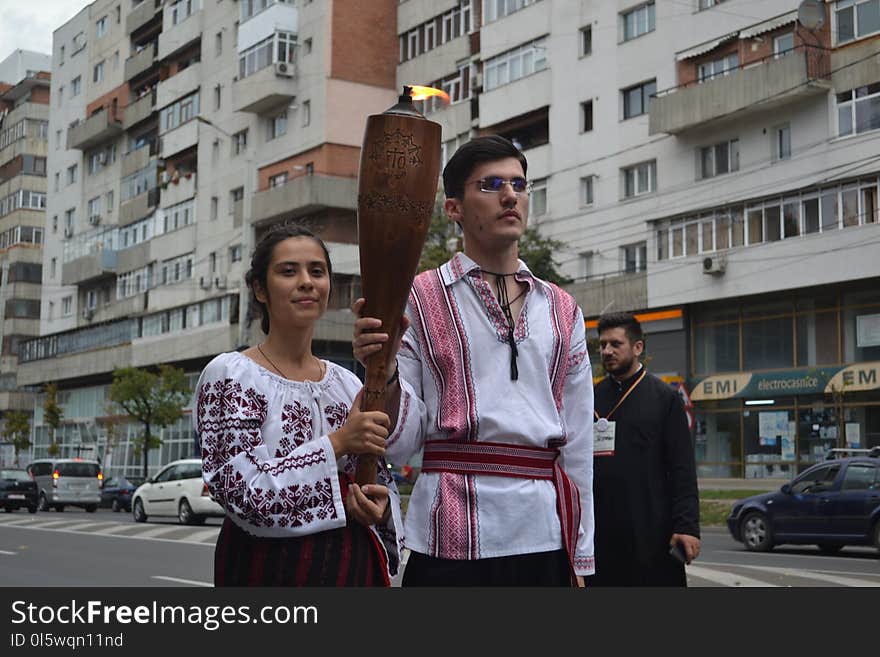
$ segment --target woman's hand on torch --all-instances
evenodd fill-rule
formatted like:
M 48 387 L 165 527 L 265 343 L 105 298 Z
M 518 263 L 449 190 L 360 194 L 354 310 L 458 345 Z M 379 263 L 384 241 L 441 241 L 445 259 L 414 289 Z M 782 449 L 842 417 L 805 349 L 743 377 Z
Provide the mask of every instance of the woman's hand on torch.
M 352 306 L 352 311 L 358 318 L 355 322 L 354 327 L 353 352 L 356 359 L 365 366 L 366 360 L 369 356 L 381 350 L 390 337 L 388 333 L 376 331 L 383 325 L 379 318 L 362 317 L 361 313 L 365 302 L 364 298 L 358 298 Z M 391 345 L 389 356 L 388 371 L 391 372 L 402 337 L 411 324 L 408 318 L 405 314 L 401 318 L 400 328 L 395 344 Z
M 345 502 L 347 513 L 358 522 L 365 526 L 377 524 L 387 524 L 390 514 L 389 493 L 387 487 L 375 484 L 366 484 L 362 486 L 353 483 L 349 486 L 347 498 Z
M 341 428 L 329 435 L 329 439 L 334 450 L 334 454 L 337 459 L 346 454 L 353 455 L 365 454 L 376 456 L 382 456 L 385 452 L 386 439 L 389 435 L 390 419 L 386 413 L 379 411 L 360 411 L 364 392 L 362 388 L 353 401 L 347 418 Z

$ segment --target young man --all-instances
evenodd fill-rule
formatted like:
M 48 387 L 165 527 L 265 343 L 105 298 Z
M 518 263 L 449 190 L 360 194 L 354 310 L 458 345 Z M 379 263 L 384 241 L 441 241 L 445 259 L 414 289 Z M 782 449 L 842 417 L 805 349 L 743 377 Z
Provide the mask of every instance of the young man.
M 418 424 L 401 416 L 387 442 L 386 459 L 401 464 L 423 449 L 422 468 L 409 502 L 405 526 L 406 546 L 411 550 L 403 585 L 583 585 L 582 577 L 593 572 L 592 449 L 592 382 L 582 313 L 573 298 L 556 286 L 536 278 L 518 257 L 518 242 L 526 227 L 528 215 L 527 161 L 521 152 L 503 137 L 477 137 L 460 148 L 444 168 L 445 212 L 463 230 L 465 250 L 437 269 L 417 276 L 406 310 L 410 325 L 403 338 L 397 358 L 400 384 L 414 391 L 419 408 L 401 409 L 401 415 L 416 414 Z M 379 319 L 361 318 L 355 323 L 354 353 L 361 361 L 388 339 L 388 333 L 364 333 L 379 328 Z
M 644 348 L 644 337 L 639 323 L 631 313 L 614 313 L 600 316 L 598 327 L 602 361 L 607 375 L 595 388 L 595 460 L 594 495 L 596 519 L 596 574 L 587 582 L 592 586 L 686 586 L 684 562 L 690 563 L 700 552 L 699 511 L 694 451 L 681 399 L 670 386 L 647 372 L 639 361 Z M 681 560 L 673 556 L 673 550 L 681 555 Z

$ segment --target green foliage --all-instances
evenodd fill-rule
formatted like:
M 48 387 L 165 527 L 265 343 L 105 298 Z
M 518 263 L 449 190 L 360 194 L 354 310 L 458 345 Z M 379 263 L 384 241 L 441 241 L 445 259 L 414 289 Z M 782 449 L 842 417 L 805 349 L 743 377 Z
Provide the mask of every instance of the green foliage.
M 44 413 L 44 422 L 49 428 L 50 444 L 48 448 L 48 452 L 49 456 L 57 456 L 60 452 L 60 448 L 56 441 L 57 431 L 61 424 L 63 416 L 63 410 L 58 402 L 57 395 L 58 392 L 56 383 L 49 383 L 44 386 L 44 391 L 45 395 L 43 407 Z
M 20 452 L 27 449 L 31 446 L 29 415 L 22 411 L 10 411 L 5 414 L 5 423 L 3 431 L 4 438 L 13 445 L 16 464 L 18 461 Z
M 143 477 L 148 478 L 148 451 L 161 446 L 161 439 L 152 433 L 154 428 L 161 428 L 172 424 L 182 417 L 184 407 L 189 399 L 191 392 L 187 384 L 185 374 L 181 369 L 166 365 L 161 365 L 157 374 L 144 369 L 130 367 L 120 368 L 114 371 L 113 381 L 110 387 L 109 398 L 122 409 L 124 413 L 144 426 L 144 431 L 134 442 L 136 450 L 143 455 Z

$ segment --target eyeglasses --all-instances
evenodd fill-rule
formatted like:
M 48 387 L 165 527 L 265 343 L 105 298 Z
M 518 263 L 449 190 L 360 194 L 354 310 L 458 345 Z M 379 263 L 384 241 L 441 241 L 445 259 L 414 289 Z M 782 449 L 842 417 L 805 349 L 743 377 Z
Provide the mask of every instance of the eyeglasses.
M 509 184 L 515 193 L 529 193 L 531 190 L 531 183 L 522 177 L 516 177 L 509 179 L 502 178 L 497 176 L 490 176 L 473 181 L 479 185 L 480 190 L 484 192 L 495 193 L 500 192 L 505 185 Z

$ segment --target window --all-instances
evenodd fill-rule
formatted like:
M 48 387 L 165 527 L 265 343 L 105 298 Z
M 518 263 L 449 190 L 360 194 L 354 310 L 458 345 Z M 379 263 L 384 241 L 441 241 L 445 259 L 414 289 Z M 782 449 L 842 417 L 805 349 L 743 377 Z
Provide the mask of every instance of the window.
M 699 64 L 697 71 L 698 82 L 701 83 L 714 78 L 731 74 L 736 71 L 739 65 L 738 57 L 738 53 L 733 53 L 724 57 Z
M 486 61 L 484 69 L 485 73 L 484 88 L 487 91 L 503 85 L 544 69 L 548 67 L 546 39 L 542 38 L 501 54 Z
M 214 88 L 213 94 L 214 96 L 214 110 L 220 110 L 221 106 L 221 89 L 222 89 L 221 85 L 217 84 Z
M 880 128 L 880 82 L 872 84 L 841 93 L 836 96 L 838 112 L 838 124 L 840 136 L 865 132 Z
M 58 105 L 60 108 L 63 104 L 64 96 L 64 89 L 65 89 L 63 85 L 62 84 L 59 88 L 58 93 Z
M 79 95 L 81 91 L 81 76 L 78 76 L 71 81 L 71 96 L 75 97 Z
M 791 141 L 790 124 L 775 127 L 772 132 L 773 136 L 773 161 L 789 159 L 791 156 Z
M 488 0 L 485 5 L 486 9 L 486 22 L 488 23 L 502 18 L 520 10 L 529 5 L 535 4 L 538 0 Z
M 622 271 L 629 273 L 634 273 L 647 270 L 647 247 L 646 242 L 641 242 L 636 244 L 621 247 L 622 267 Z
M 531 215 L 538 217 L 545 215 L 548 211 L 547 198 L 547 182 L 546 178 L 532 180 L 532 187 L 529 199 Z
M 846 469 L 841 487 L 841 491 L 852 490 L 875 490 L 879 488 L 880 480 L 877 475 L 880 471 L 877 467 L 868 464 L 852 463 Z
M 60 64 L 63 65 L 65 56 L 65 46 L 61 44 L 60 49 Z
M 580 37 L 579 42 L 580 47 L 579 52 L 580 56 L 584 57 L 592 54 L 592 26 L 587 26 L 580 29 L 579 33 Z
M 167 207 L 164 213 L 164 224 L 162 227 L 162 232 L 167 233 L 182 228 L 195 222 L 195 199 L 189 199 L 180 203 Z
M 56 150 L 60 149 L 61 143 L 62 134 L 62 130 L 56 130 L 55 148 Z
M 287 183 L 288 177 L 288 172 L 283 172 L 275 175 L 269 178 L 269 187 L 272 188 L 278 187 L 283 185 Z
M 296 35 L 288 32 L 277 32 L 273 35 L 268 37 L 239 54 L 239 77 L 243 78 L 251 75 L 260 70 L 267 67 L 276 62 L 284 62 L 291 63 L 295 62 Z
M 96 64 L 93 69 L 93 82 L 98 83 L 103 81 L 105 76 L 105 61 L 103 60 Z
M 794 32 L 790 32 L 785 34 L 774 37 L 773 42 L 773 47 L 774 57 L 777 58 L 784 56 L 794 49 Z
M 705 179 L 739 170 L 739 146 L 738 139 L 722 142 L 722 143 L 700 148 L 699 153 L 698 179 Z
M 57 233 L 58 227 L 58 216 L 54 215 L 52 219 L 52 231 L 53 233 Z
M 97 307 L 97 301 L 98 297 L 97 290 L 91 289 L 93 290 L 87 290 L 86 295 L 85 305 L 88 310 L 95 310 Z
M 304 49 L 304 54 L 307 55 L 311 54 L 312 50 L 312 38 L 306 38 L 303 43 Z
M 623 41 L 628 41 L 655 30 L 655 3 L 651 2 L 621 14 L 622 25 L 623 29 Z
M 622 90 L 623 100 L 623 116 L 624 120 L 647 113 L 649 111 L 650 99 L 656 92 L 656 80 L 652 80 Z
M 710 8 L 719 4 L 725 0 L 698 0 L 698 10 L 702 10 Z
M 222 53 L 222 32 L 217 32 L 215 35 L 215 56 L 220 56 Z
M 240 244 L 230 247 L 229 252 L 229 259 L 231 263 L 237 262 L 242 260 L 242 248 Z
M 245 152 L 247 148 L 247 142 L 248 130 L 246 129 L 232 135 L 232 155 L 235 156 L 239 155 Z
M 880 0 L 839 0 L 836 4 L 834 10 L 836 26 L 837 43 L 840 44 L 880 32 Z
M 67 296 L 62 298 L 62 316 L 65 317 L 71 316 L 73 312 L 72 308 L 73 296 Z
M 269 126 L 268 141 L 277 138 L 286 134 L 287 128 L 287 110 L 269 119 Z
M 88 200 L 88 212 L 87 212 L 90 222 L 97 224 L 101 217 L 101 207 L 102 197 L 98 196 Z
M 656 190 L 656 161 L 651 161 L 632 166 L 623 169 L 624 185 L 624 197 L 629 198 L 653 192 Z
M 219 198 L 213 195 L 210 202 L 210 220 L 217 220 L 219 212 Z
M 593 101 L 589 100 L 581 103 L 581 132 L 589 132 L 593 130 Z
M 302 105 L 302 126 L 306 127 L 310 125 L 310 118 L 311 114 L 310 109 L 310 100 L 305 100 Z
M 107 214 L 112 214 L 114 206 L 114 201 L 115 195 L 113 190 L 107 192 L 105 196 L 106 200 Z
M 65 211 L 65 236 L 68 237 L 72 235 L 75 222 L 75 208 L 72 208 Z
M 50 261 L 50 278 L 53 279 L 57 276 L 57 257 L 52 257 Z
M 187 18 L 201 9 L 201 0 L 180 0 L 172 5 L 171 6 L 172 25 L 175 25 L 183 21 Z
M 244 187 L 239 187 L 231 190 L 231 201 L 233 204 L 243 200 L 244 192 Z
M 67 168 L 67 176 L 66 178 L 67 182 L 67 186 L 76 183 L 77 179 L 78 167 L 77 163 Z
M 816 493 L 829 490 L 834 482 L 840 469 L 840 465 L 834 465 L 818 468 L 802 476 L 793 483 L 792 488 L 792 492 L 796 494 L 811 493 Z
M 581 200 L 581 204 L 585 206 L 593 206 L 595 199 L 595 181 L 596 177 L 592 175 L 580 178 Z
M 184 98 L 165 108 L 160 111 L 160 134 L 178 127 L 184 123 L 190 120 L 199 114 L 199 94 L 197 92 Z
M 106 15 L 99 19 L 96 23 L 96 38 L 100 39 L 102 37 L 107 33 L 108 23 L 108 16 Z

